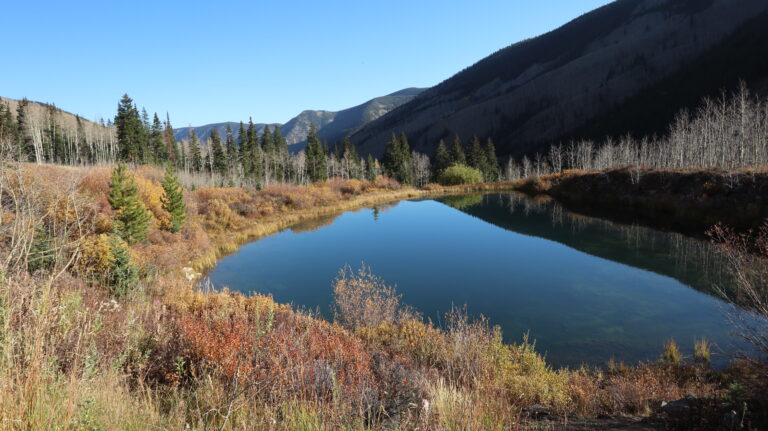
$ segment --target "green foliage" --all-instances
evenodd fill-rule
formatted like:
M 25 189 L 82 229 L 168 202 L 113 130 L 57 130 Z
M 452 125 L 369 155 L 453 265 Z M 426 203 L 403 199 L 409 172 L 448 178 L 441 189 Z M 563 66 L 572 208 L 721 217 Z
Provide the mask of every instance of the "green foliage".
M 439 179 L 439 182 L 444 185 L 450 185 L 473 184 L 483 182 L 483 175 L 479 170 L 463 165 L 455 165 L 446 169 Z
M 264 170 L 262 152 L 259 144 L 255 126 L 250 119 L 249 124 L 245 136 L 244 147 L 241 147 L 243 169 L 247 178 L 249 178 L 256 188 L 260 188 L 264 181 Z
M 377 176 L 376 161 L 373 157 L 373 156 L 369 154 L 367 159 L 367 163 L 366 178 L 369 181 L 375 181 Z
M 497 181 L 499 178 L 499 162 L 496 153 L 495 147 L 491 138 L 488 138 L 485 148 L 486 165 L 485 180 L 488 181 Z
M 454 137 L 454 142 L 451 155 L 451 160 L 452 164 L 459 165 L 466 165 L 467 161 L 465 153 L 462 144 L 461 139 L 457 133 Z
M 114 232 L 129 244 L 132 244 L 143 240 L 146 236 L 150 219 L 150 215 L 143 203 L 139 200 L 138 189 L 132 177 L 128 174 L 126 166 L 120 162 L 114 169 L 112 173 L 110 185 L 110 193 L 108 199 L 110 204 L 116 213 L 114 219 Z
M 169 157 L 168 148 L 165 143 L 163 126 L 159 119 L 157 113 L 155 113 L 150 131 L 150 146 L 153 152 L 150 158 L 156 162 L 163 163 L 167 161 Z
M 393 134 L 390 140 L 387 144 L 382 160 L 382 167 L 385 173 L 402 184 L 413 185 L 412 170 L 412 158 L 408 141 L 405 134 L 402 132 L 399 138 Z
M 223 148 L 219 134 L 216 128 L 212 128 L 210 132 L 212 159 L 211 163 L 213 171 L 223 176 L 227 175 L 227 158 Z
M 314 125 L 310 125 L 310 129 L 307 138 L 306 160 L 307 166 L 307 171 L 310 181 L 314 182 L 327 179 L 327 163 L 326 158 L 327 152 L 320 140 Z
M 439 179 L 440 177 L 447 168 L 451 166 L 452 162 L 452 158 L 450 153 L 449 153 L 444 140 L 440 139 L 434 158 L 433 169 L 433 175 L 435 179 Z
M 191 159 L 191 167 L 193 172 L 201 172 L 203 168 L 203 161 L 200 147 L 198 139 L 195 133 L 194 129 L 190 129 L 190 135 L 189 148 Z
M 126 243 L 117 236 L 110 237 L 110 259 L 109 261 L 111 269 L 108 280 L 108 287 L 113 295 L 117 297 L 124 297 L 134 289 L 138 283 L 138 270 L 132 262 L 129 250 Z
M 161 184 L 164 190 L 164 194 L 161 199 L 163 209 L 171 215 L 169 230 L 172 232 L 178 232 L 180 229 L 186 217 L 186 207 L 184 201 L 183 192 L 173 167 L 169 164 L 166 168 L 165 175 Z
M 35 230 L 35 232 L 29 253 L 28 262 L 28 272 L 33 273 L 39 270 L 44 270 L 52 267 L 55 262 L 52 242 L 47 229 L 42 225 L 38 225 Z
M 144 128 L 138 111 L 132 99 L 126 94 L 124 94 L 118 105 L 117 113 L 114 121 L 117 133 L 117 141 L 120 159 L 125 161 L 138 162 L 142 161 L 142 144 Z

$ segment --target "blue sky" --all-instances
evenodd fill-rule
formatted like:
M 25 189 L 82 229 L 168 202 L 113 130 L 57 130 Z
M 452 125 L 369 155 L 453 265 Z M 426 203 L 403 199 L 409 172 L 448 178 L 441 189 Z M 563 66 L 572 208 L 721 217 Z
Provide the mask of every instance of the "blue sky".
M 0 40 L 4 40 L 0 82 L 0 96 L 49 102 L 90 119 L 113 117 L 119 97 L 126 92 L 150 112 L 169 113 L 175 127 L 252 119 L 258 122 L 284 122 L 305 109 L 339 110 L 403 88 L 432 86 L 508 44 L 549 31 L 588 11 L 609 2 L 605 0 L 432 0 L 222 1 L 66 1 L 0 0 Z

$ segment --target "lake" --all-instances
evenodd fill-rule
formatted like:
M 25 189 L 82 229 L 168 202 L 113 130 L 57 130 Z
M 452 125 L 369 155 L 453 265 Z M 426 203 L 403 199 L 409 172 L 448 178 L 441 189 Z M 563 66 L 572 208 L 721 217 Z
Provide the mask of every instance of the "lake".
M 677 234 L 570 213 L 553 200 L 536 200 L 512 193 L 466 195 L 400 202 L 316 219 L 246 245 L 218 263 L 208 276 L 215 287 L 272 295 L 276 301 L 310 309 L 331 318 L 332 282 L 345 264 L 357 268 L 363 263 L 403 294 L 403 301 L 439 324 L 450 309 L 466 305 L 470 315 L 484 315 L 501 328 L 507 342 L 519 341 L 527 332 L 550 363 L 557 366 L 602 365 L 612 358 L 630 363 L 658 358 L 667 339 L 676 339 L 684 353 L 691 354 L 695 340 L 705 338 L 715 344 L 713 362 L 723 364 L 735 347 L 743 347 L 731 333 L 724 314 L 731 306 L 716 298 L 715 285 L 727 286 L 727 281 L 708 242 Z

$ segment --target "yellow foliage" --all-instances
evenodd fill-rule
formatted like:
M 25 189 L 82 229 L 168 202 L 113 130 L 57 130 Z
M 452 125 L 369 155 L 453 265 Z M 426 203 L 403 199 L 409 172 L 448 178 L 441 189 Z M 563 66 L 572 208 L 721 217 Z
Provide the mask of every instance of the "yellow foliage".
M 111 268 L 110 261 L 112 257 L 111 252 L 109 235 L 103 234 L 89 236 L 84 239 L 81 245 L 81 253 L 78 262 L 78 267 L 79 271 L 87 275 L 94 274 L 106 274 Z
M 157 222 L 157 226 L 161 228 L 166 228 L 170 226 L 170 216 L 162 207 L 161 197 L 165 194 L 161 186 L 144 177 L 136 175 L 135 180 L 138 188 L 141 201 L 142 201 Z

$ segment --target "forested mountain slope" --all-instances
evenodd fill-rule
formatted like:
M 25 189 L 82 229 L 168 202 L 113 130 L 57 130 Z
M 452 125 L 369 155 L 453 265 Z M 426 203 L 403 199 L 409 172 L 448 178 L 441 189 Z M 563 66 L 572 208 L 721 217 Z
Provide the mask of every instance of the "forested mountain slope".
M 306 138 L 311 125 L 315 126 L 321 139 L 326 140 L 330 143 L 340 142 L 343 138 L 353 133 L 368 122 L 375 120 L 401 105 L 411 100 L 424 89 L 418 88 L 408 88 L 391 94 L 375 98 L 356 106 L 336 112 L 321 110 L 305 110 L 281 126 L 283 136 L 291 149 L 296 151 L 306 146 Z M 221 136 L 225 136 L 226 126 L 230 126 L 236 139 L 238 135 L 239 123 L 233 122 L 224 122 L 195 127 L 196 135 L 204 139 L 210 135 L 210 131 L 215 128 Z M 189 137 L 190 127 L 174 129 L 175 138 L 180 141 Z M 260 123 L 255 124 L 258 135 L 262 133 L 265 124 Z M 274 130 L 275 124 L 270 124 L 270 128 Z
M 584 15 L 549 33 L 507 47 L 460 72 L 383 117 L 368 124 L 351 137 L 362 153 L 379 155 L 392 133 L 406 132 L 413 148 L 431 154 L 439 139 L 458 133 L 465 141 L 473 135 L 493 138 L 501 154 L 520 154 L 538 150 L 549 143 L 566 138 L 587 126 L 592 134 L 602 134 L 601 124 L 589 125 L 593 121 L 625 105 L 628 101 L 680 71 L 699 63 L 708 54 L 727 56 L 731 51 L 721 49 L 713 54 L 713 50 L 745 27 L 755 26 L 754 21 L 768 10 L 768 2 L 760 0 L 619 0 Z M 705 81 L 718 87 L 723 80 L 714 75 L 711 79 L 691 78 L 692 98 L 696 99 L 710 90 L 694 84 Z M 758 58 L 765 45 L 764 41 L 740 47 Z M 682 101 L 673 98 L 667 112 L 676 112 Z M 750 71 L 733 68 L 733 74 L 750 75 Z M 655 124 L 666 124 L 667 115 Z M 708 72 L 696 69 L 695 74 Z

